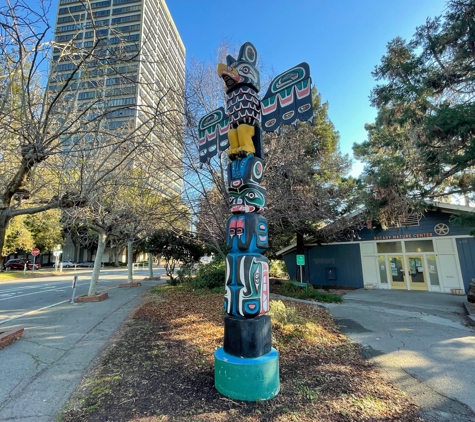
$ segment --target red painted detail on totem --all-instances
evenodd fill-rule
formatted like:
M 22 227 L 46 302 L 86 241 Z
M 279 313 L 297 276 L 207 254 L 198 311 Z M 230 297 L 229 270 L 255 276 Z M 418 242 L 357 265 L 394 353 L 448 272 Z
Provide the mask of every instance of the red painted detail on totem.
M 262 267 L 262 288 L 261 293 L 262 291 L 261 300 L 261 307 L 260 314 L 268 313 L 269 309 L 269 292 L 268 294 L 269 279 L 268 264 L 263 262 Z
M 233 219 L 234 220 L 231 220 L 229 228 L 229 233 L 232 238 L 236 233 L 237 220 Z
M 236 233 L 239 237 L 240 236 L 244 233 L 244 227 L 245 225 L 244 218 L 239 218 L 236 222 Z
M 293 90 L 292 90 L 290 95 L 284 98 L 280 92 L 279 97 L 279 101 L 282 107 L 284 107 L 290 105 L 293 101 Z
M 296 94 L 298 99 L 301 99 L 309 95 L 310 95 L 310 84 L 308 84 L 307 87 L 301 90 L 298 89 L 296 85 Z
M 222 127 L 220 126 L 219 125 L 218 129 L 221 136 L 225 134 L 229 131 L 230 127 L 229 123 Z
M 277 109 L 277 101 L 275 101 L 275 102 L 266 107 L 263 104 L 262 107 L 262 114 L 265 115 L 269 114 L 276 111 Z
M 231 213 L 247 213 L 254 212 L 256 209 L 257 208 L 253 206 L 249 206 L 240 204 L 241 205 L 233 205 L 231 208 Z M 262 212 L 265 210 L 263 209 L 259 209 L 258 212 Z
M 238 212 L 245 212 L 246 208 L 245 205 L 233 205 L 231 208 L 231 212 L 233 213 Z

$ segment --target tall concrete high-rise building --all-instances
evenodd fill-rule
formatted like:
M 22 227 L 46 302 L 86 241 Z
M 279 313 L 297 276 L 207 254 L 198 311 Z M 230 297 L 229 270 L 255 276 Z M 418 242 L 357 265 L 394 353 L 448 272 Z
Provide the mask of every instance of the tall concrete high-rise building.
M 59 0 L 53 46 L 53 58 L 49 79 L 49 90 L 52 97 L 60 92 L 76 109 L 88 115 L 89 120 L 94 120 L 100 112 L 102 118 L 102 127 L 111 133 L 129 131 L 137 137 L 146 137 L 149 148 L 147 154 L 153 155 L 157 164 L 155 169 L 151 168 L 151 172 L 154 176 L 150 183 L 165 195 L 172 196 L 181 193 L 182 132 L 180 126 L 183 120 L 185 71 L 185 48 L 164 0 Z M 63 145 L 74 144 L 82 135 L 65 133 Z

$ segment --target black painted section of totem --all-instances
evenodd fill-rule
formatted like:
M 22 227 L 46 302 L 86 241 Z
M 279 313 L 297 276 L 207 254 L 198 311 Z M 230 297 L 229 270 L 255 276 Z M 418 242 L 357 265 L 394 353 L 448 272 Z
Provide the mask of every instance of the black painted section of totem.
M 224 351 L 228 354 L 240 357 L 249 358 L 259 357 L 271 351 L 271 318 L 267 315 L 262 315 L 258 317 L 249 319 L 242 319 L 227 315 L 226 314 L 224 328 Z

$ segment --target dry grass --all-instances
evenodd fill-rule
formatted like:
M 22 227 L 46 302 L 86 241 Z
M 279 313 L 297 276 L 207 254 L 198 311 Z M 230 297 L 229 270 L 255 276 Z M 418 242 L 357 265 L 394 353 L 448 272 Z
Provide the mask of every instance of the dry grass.
M 223 330 L 222 295 L 189 291 L 185 289 L 165 287 L 150 294 L 123 328 L 120 336 L 105 351 L 96 369 L 89 374 L 71 400 L 61 417 L 62 421 L 134 421 L 147 422 L 170 421 L 279 421 L 419 421 L 417 407 L 400 391 L 383 380 L 375 369 L 360 357 L 359 348 L 339 332 L 327 310 L 311 305 L 286 301 L 277 301 L 272 303 L 273 345 L 280 353 L 280 369 L 281 391 L 274 399 L 260 402 L 242 402 L 223 397 L 214 389 L 214 351 L 222 346 Z

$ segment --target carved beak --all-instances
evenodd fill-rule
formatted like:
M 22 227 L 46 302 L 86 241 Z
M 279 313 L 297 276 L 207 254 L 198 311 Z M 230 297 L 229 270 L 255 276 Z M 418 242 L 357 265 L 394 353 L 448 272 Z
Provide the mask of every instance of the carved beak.
M 244 79 L 239 74 L 237 70 L 227 66 L 226 64 L 219 64 L 218 67 L 217 71 L 218 75 L 226 81 L 230 79 L 231 79 L 237 83 L 243 81 Z

